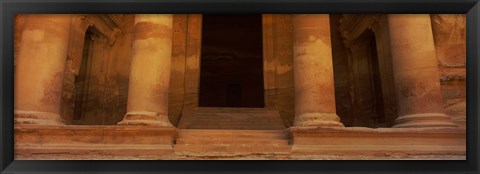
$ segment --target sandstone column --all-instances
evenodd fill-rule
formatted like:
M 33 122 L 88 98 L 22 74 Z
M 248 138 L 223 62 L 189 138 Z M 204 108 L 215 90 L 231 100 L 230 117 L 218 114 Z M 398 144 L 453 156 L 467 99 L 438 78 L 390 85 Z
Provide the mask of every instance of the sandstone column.
M 169 14 L 137 14 L 135 17 L 135 36 L 133 44 L 133 55 L 130 73 L 128 101 L 127 108 L 127 113 L 124 118 L 119 124 L 136 125 L 146 125 L 168 127 L 172 127 L 168 117 L 168 96 L 170 73 L 172 42 L 172 29 L 173 15 Z
M 336 113 L 332 57 L 331 42 L 329 18 L 329 14 L 303 14 L 301 15 L 293 15 L 294 35 L 294 73 L 295 95 L 295 117 L 294 126 L 300 127 L 309 126 L 332 127 L 344 127 Z
M 16 60 L 14 80 L 14 102 L 15 124 L 22 124 L 53 125 L 60 125 L 64 124 L 60 116 L 62 91 L 62 83 L 65 64 L 67 56 L 71 19 L 71 15 L 61 15 L 57 14 L 49 15 L 41 15 L 36 14 L 32 15 L 25 15 L 25 24 L 22 36 L 20 49 Z
M 395 121 L 395 127 L 454 127 L 455 125 L 448 116 L 444 114 L 442 93 L 441 95 L 436 56 L 430 18 L 428 14 L 395 14 L 388 15 L 391 44 L 391 48 L 394 77 L 397 95 L 397 101 L 398 117 Z

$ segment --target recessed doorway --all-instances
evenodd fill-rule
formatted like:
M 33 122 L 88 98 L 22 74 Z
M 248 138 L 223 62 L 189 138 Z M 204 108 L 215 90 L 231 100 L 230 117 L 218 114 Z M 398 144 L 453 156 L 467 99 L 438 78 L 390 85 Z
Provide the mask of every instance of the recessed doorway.
M 202 34 L 200 74 L 199 107 L 247 107 L 264 108 L 263 58 L 262 27 L 262 15 L 259 14 L 247 15 L 204 14 L 203 17 Z

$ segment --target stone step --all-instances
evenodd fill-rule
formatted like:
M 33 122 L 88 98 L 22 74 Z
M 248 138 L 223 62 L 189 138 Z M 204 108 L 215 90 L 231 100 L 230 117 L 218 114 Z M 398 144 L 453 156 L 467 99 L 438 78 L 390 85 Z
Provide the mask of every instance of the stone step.
M 185 145 L 194 144 L 201 144 L 206 145 L 204 144 L 215 145 L 225 145 L 232 144 L 237 145 L 244 144 L 259 145 L 263 144 L 274 145 L 278 146 L 281 145 L 288 146 L 288 140 L 280 139 L 258 139 L 260 138 L 254 139 L 249 138 L 245 139 L 224 138 L 215 138 L 211 137 L 213 138 L 180 138 L 176 140 L 176 144 L 181 144 Z
M 265 121 L 259 120 L 261 121 L 251 120 L 214 120 L 216 119 L 210 120 L 206 119 L 198 120 L 189 119 L 187 120 L 182 120 L 182 123 L 186 123 L 205 124 L 246 124 L 256 124 L 275 125 L 283 125 L 283 122 L 279 121 L 271 120 L 273 121 Z
M 188 121 L 190 122 L 184 122 L 181 124 L 185 126 L 190 125 L 188 126 L 196 125 L 203 125 L 216 126 L 214 125 L 223 126 L 230 126 L 228 125 L 235 126 L 272 126 L 283 126 L 283 125 L 278 123 L 274 124 L 270 123 L 254 123 L 244 122 L 246 123 L 240 122 L 218 122 L 214 123 L 208 122 L 194 122 Z
M 209 120 L 203 119 L 205 120 L 184 120 L 183 119 L 182 124 L 208 124 L 212 125 L 219 124 L 248 124 L 267 125 L 283 125 L 283 122 L 277 121 L 257 121 L 249 120 L 241 121 L 237 120 L 233 121 L 220 120 Z
M 226 138 L 250 138 L 271 139 L 287 139 L 287 134 L 285 131 L 281 130 L 212 130 L 190 129 L 180 129 L 178 132 L 178 138 L 207 138 L 211 137 Z
M 179 155 L 190 155 L 213 156 L 219 156 L 226 155 L 224 156 L 251 154 L 290 154 L 291 148 L 288 143 L 288 135 L 286 131 L 282 130 L 227 130 L 187 129 L 178 129 L 178 138 L 174 147 L 174 152 Z
M 226 115 L 234 113 L 247 114 L 256 115 L 260 114 L 267 115 L 277 114 L 278 112 L 279 111 L 273 110 L 269 110 L 255 111 L 249 112 L 251 111 L 228 111 L 230 112 L 224 111 L 210 111 L 192 110 L 185 110 L 184 113 L 189 114 L 215 114 Z
M 182 113 L 178 127 L 182 129 L 220 129 L 261 130 L 266 130 L 285 129 L 283 121 L 278 111 L 272 110 L 268 110 L 264 108 L 218 108 L 214 107 L 210 108 L 205 108 L 197 108 L 193 110 L 187 110 Z
M 192 119 L 207 119 L 232 120 L 246 120 L 250 119 L 269 120 L 281 120 L 281 119 L 278 115 L 274 116 L 223 116 L 211 115 L 207 116 L 193 115 L 184 115 L 183 118 Z
M 184 118 L 209 118 L 228 119 L 232 119 L 230 118 L 239 119 L 243 119 L 254 118 L 258 119 L 262 118 L 275 119 L 282 119 L 278 116 L 280 115 L 259 115 L 261 114 L 256 115 L 238 114 L 219 115 L 215 114 L 206 115 L 202 115 L 200 114 L 196 115 L 190 114 L 192 115 L 184 114 L 183 113 Z
M 252 128 L 252 130 L 260 129 L 265 128 L 279 128 L 277 129 L 273 129 L 276 130 L 284 129 L 285 127 L 281 125 L 261 125 L 243 124 L 235 124 L 237 125 L 227 124 L 223 125 L 219 124 L 184 124 L 179 128 L 183 129 L 194 128 L 201 128 L 202 126 L 209 127 L 225 127 L 225 129 L 238 130 L 237 128 L 246 127 L 244 128 Z M 245 129 L 247 130 L 249 129 Z M 186 128 L 183 128 L 184 127 Z M 257 129 L 254 129 L 255 128 Z
M 201 129 L 203 125 L 204 129 L 218 128 L 236 130 L 238 130 L 238 128 L 248 128 L 244 130 L 250 130 L 248 129 L 255 130 L 259 130 L 271 128 L 276 128 L 272 130 L 282 130 L 286 128 L 283 125 L 279 124 L 257 124 L 241 123 L 233 124 L 225 123 L 223 124 L 219 123 L 209 124 L 211 123 L 206 124 L 196 123 L 183 123 L 179 125 L 179 128 L 184 129 L 191 129 L 189 128 Z
M 261 114 L 256 115 L 238 114 L 219 115 L 215 114 L 205 115 L 185 115 L 184 113 L 186 119 L 187 118 L 212 118 L 212 117 L 221 119 L 222 118 L 279 118 L 278 115 L 259 115 Z
M 220 113 L 225 112 L 230 113 L 234 112 L 235 113 L 273 113 L 278 112 L 274 110 L 270 110 L 263 108 L 237 108 L 219 107 L 199 107 L 201 108 L 197 108 L 190 110 L 186 110 L 183 112 L 188 113 Z
M 232 122 L 234 121 L 221 121 L 217 122 L 201 121 L 196 122 L 196 121 L 189 120 L 187 121 L 183 121 L 182 124 L 190 124 L 207 125 L 283 125 L 283 123 L 279 122 L 258 122 L 248 121 L 242 122 L 238 121 Z
M 222 129 L 239 130 L 276 130 L 283 129 L 283 127 L 262 127 L 256 126 L 258 127 L 252 126 L 209 126 L 197 125 L 194 125 L 190 126 L 183 126 L 179 128 L 186 129 L 213 129 L 211 130 L 218 129 Z
M 291 146 L 280 145 L 282 146 L 268 145 L 180 145 L 176 144 L 173 151 L 177 154 L 195 155 L 208 156 L 210 155 L 215 156 L 220 156 L 224 155 L 226 156 L 230 155 L 251 154 L 289 154 L 291 150 Z
M 182 119 L 187 120 L 202 120 L 215 119 L 212 121 L 236 121 L 234 120 L 241 121 L 275 121 L 279 122 L 282 121 L 281 118 L 271 117 L 267 118 L 263 117 L 228 117 L 230 118 L 215 117 L 211 116 L 213 117 L 185 117 Z
M 217 128 L 221 128 L 229 130 L 240 130 L 237 128 L 252 128 L 250 129 L 244 129 L 247 130 L 260 130 L 265 129 L 274 130 L 278 130 L 285 129 L 285 127 L 280 125 L 227 125 L 229 124 L 223 125 L 218 125 L 204 124 L 206 125 L 200 124 L 184 124 L 179 128 L 184 129 L 200 129 L 203 127 L 205 127 L 205 129 Z M 268 129 L 270 128 L 276 128 L 274 129 Z

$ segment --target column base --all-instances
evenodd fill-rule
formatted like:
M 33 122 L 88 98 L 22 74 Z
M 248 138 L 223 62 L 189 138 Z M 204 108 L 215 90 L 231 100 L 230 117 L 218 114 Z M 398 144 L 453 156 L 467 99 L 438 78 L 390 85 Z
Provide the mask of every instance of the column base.
M 395 125 L 392 127 L 397 128 L 409 128 L 428 127 L 458 127 L 458 125 L 457 125 L 451 121 L 451 118 L 447 115 L 440 113 L 424 113 L 420 114 L 415 114 L 400 116 L 395 120 Z
M 142 111 L 139 111 L 135 112 L 129 112 L 127 113 L 122 121 L 117 124 L 122 125 L 135 125 L 148 126 L 169 127 L 174 127 L 170 122 L 167 115 L 154 112 Z
M 314 126 L 319 127 L 344 127 L 344 125 L 340 122 L 340 118 L 334 113 L 303 113 L 305 114 L 297 115 L 295 121 L 294 126 L 297 127 L 310 127 Z
M 60 115 L 55 113 L 49 112 L 29 111 L 14 110 L 14 123 L 17 124 L 24 124 L 45 125 L 64 125 L 65 121 L 62 119 Z

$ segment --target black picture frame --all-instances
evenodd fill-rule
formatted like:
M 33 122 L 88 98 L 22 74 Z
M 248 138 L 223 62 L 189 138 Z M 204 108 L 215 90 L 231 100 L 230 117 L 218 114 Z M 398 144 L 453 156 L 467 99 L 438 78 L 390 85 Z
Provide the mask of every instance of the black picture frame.
M 144 173 L 154 172 L 159 173 L 242 173 L 249 172 L 266 173 L 411 173 L 479 173 L 479 129 L 478 108 L 480 103 L 479 88 L 478 84 L 480 71 L 479 62 L 479 27 L 480 5 L 478 0 L 241 0 L 143 0 L 139 1 L 131 0 L 24 0 L 0 0 L 1 23 L 0 44 L 1 61 L 0 110 L 0 173 Z M 14 160 L 13 155 L 14 146 L 13 129 L 13 72 L 13 33 L 14 15 L 21 13 L 166 13 L 313 13 L 458 13 L 467 14 L 467 57 L 466 62 L 467 82 L 467 160 L 451 161 L 357 161 L 350 160 L 340 161 L 195 161 L 93 161 L 88 160 L 76 161 Z

